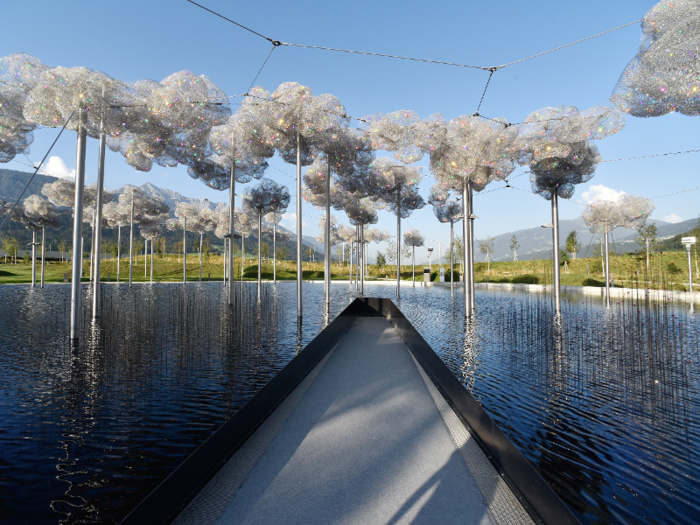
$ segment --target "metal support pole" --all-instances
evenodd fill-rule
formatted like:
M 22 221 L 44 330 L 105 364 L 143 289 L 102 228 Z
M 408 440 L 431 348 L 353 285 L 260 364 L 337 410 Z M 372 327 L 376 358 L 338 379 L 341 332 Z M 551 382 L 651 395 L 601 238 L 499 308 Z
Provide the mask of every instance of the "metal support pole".
M 227 268 L 228 270 L 227 261 L 227 253 L 228 249 L 227 244 L 227 239 L 225 236 L 223 240 L 224 241 L 223 254 L 223 282 L 225 287 L 227 284 Z
M 472 302 L 471 299 L 473 292 L 471 285 L 471 276 L 470 272 L 471 260 L 471 252 L 470 248 L 471 238 L 471 230 L 469 225 L 470 221 L 469 196 L 469 192 L 467 187 L 468 183 L 466 181 L 463 186 L 463 238 L 463 248 L 464 252 L 463 257 L 464 300 L 465 317 L 471 317 Z
M 611 303 L 610 298 L 610 290 L 609 267 L 609 234 L 607 231 L 604 236 L 605 248 L 605 276 L 606 298 L 606 307 L 610 308 Z
M 415 245 L 413 246 L 412 263 L 412 274 L 413 272 L 412 278 L 413 282 L 413 286 L 415 289 Z
M 232 158 L 231 164 L 229 202 L 229 224 L 228 265 L 228 304 L 233 305 L 233 287 L 232 283 L 233 269 L 233 250 L 234 228 L 235 206 L 235 160 Z
M 331 265 L 330 220 L 330 188 L 331 170 L 330 163 L 327 158 L 327 172 L 325 192 L 326 193 L 325 214 L 326 218 L 325 229 L 325 240 L 324 244 L 325 258 L 324 276 L 325 290 L 325 302 L 326 308 L 330 306 L 331 269 Z
M 80 305 L 82 258 L 82 231 L 85 166 L 86 142 L 86 108 L 79 108 L 79 121 L 77 142 L 75 192 L 73 235 L 73 249 L 71 295 L 71 323 L 70 332 L 71 341 L 79 339 L 78 332 L 80 321 Z
M 262 234 L 262 213 L 259 212 L 258 223 L 258 280 L 257 284 L 258 298 L 259 301 L 261 298 L 261 270 L 262 258 L 261 254 Z
M 99 255 L 101 253 L 102 241 L 102 224 L 104 199 L 103 195 L 104 183 L 104 173 L 106 142 L 106 133 L 100 133 L 98 151 L 99 152 L 98 159 L 97 196 L 95 216 L 95 220 L 96 226 L 94 230 L 94 244 L 97 255 L 95 263 L 95 268 L 93 286 L 93 318 L 99 317 L 99 310 L 101 286 L 101 261 Z M 102 132 L 104 119 L 100 125 Z
M 117 277 L 116 282 L 120 282 L 120 272 L 121 250 L 121 225 L 118 225 L 118 247 L 117 252 L 118 250 L 117 259 Z
M 37 235 L 36 236 L 37 230 L 33 228 L 32 233 L 32 244 L 31 242 L 32 250 L 32 274 L 31 287 L 34 288 L 36 284 L 36 257 Z
M 92 284 L 93 279 L 94 263 L 94 257 L 95 235 L 95 220 L 96 216 L 94 213 L 91 223 L 91 236 L 90 259 L 90 269 L 89 280 Z
M 245 239 L 245 234 L 241 234 L 241 240 L 242 238 L 241 247 L 241 283 L 243 282 L 244 262 Z
M 273 226 L 273 281 L 275 285 L 276 283 L 276 222 Z
M 133 271 L 133 247 L 134 221 L 134 191 L 132 188 L 132 198 L 130 220 L 130 238 L 129 261 L 129 287 L 133 286 L 132 285 Z
M 470 255 L 469 276 L 471 293 L 470 297 L 471 305 L 471 312 L 475 313 L 475 257 L 474 253 L 475 245 L 474 224 L 473 203 L 473 187 L 470 181 L 468 184 L 468 192 L 469 200 L 468 198 L 469 214 L 469 227 L 470 241 L 469 245 Z
M 297 139 L 296 143 L 297 151 L 297 161 L 296 165 L 297 169 L 296 178 L 296 218 L 297 222 L 296 226 L 297 242 L 297 315 L 299 319 L 303 316 L 302 297 L 302 282 L 303 278 L 302 259 L 302 184 L 301 161 L 301 132 L 297 130 Z
M 454 260 L 453 237 L 453 224 L 454 220 L 450 219 L 450 267 L 451 271 L 450 278 L 450 284 L 451 296 L 455 295 L 454 294 Z
M 199 280 L 201 283 L 202 277 L 202 253 L 203 235 L 203 231 L 200 231 L 199 255 Z
M 148 238 L 144 238 L 144 276 L 145 280 L 148 276 L 148 248 L 149 240 Z M 152 239 L 150 242 L 151 242 L 152 245 Z
M 154 254 L 154 239 L 151 239 L 151 259 L 150 278 L 150 282 L 153 283 L 153 274 Z
M 45 287 L 44 286 L 45 266 L 45 226 L 42 226 L 41 258 L 41 288 Z
M 364 276 L 365 278 L 364 272 L 365 268 L 364 267 L 364 248 L 365 250 L 364 241 L 364 224 L 360 224 L 360 258 L 359 260 L 360 264 L 359 268 L 361 273 L 361 277 L 360 292 L 361 296 L 364 296 Z
M 184 221 L 183 228 L 183 284 L 186 284 L 187 280 L 187 274 L 186 276 L 187 269 L 186 258 L 187 254 L 186 245 L 186 231 L 187 217 L 183 216 Z
M 398 300 L 400 297 L 400 278 L 401 256 L 401 195 L 400 190 L 397 195 L 397 260 L 397 271 L 396 275 L 397 279 L 396 288 L 396 296 Z
M 561 300 L 560 277 L 560 272 L 559 231 L 558 208 L 558 196 L 555 188 L 552 192 L 552 209 L 553 252 L 553 281 L 554 291 L 555 313 L 557 316 L 561 315 Z

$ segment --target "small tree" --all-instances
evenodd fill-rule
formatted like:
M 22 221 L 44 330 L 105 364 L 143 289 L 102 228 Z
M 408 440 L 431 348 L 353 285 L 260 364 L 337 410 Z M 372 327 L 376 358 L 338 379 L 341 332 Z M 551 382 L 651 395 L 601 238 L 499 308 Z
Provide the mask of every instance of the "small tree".
M 656 242 L 658 233 L 657 228 L 655 224 L 642 224 L 637 229 L 638 237 L 635 239 L 638 245 L 644 248 L 646 252 L 646 267 L 649 268 L 650 260 L 650 253 L 652 245 Z
M 573 259 L 576 259 L 577 252 L 581 250 L 583 246 L 582 244 L 578 242 L 578 237 L 576 231 L 571 231 L 567 237 L 565 246 L 566 252 L 571 254 Z
M 144 244 L 143 240 L 140 238 L 134 242 L 134 262 L 135 266 L 138 266 L 138 256 L 143 252 L 144 248 Z
M 385 255 L 381 252 L 377 252 L 376 257 L 376 265 L 381 268 L 383 268 L 386 264 L 386 259 Z
M 265 242 L 263 242 L 261 246 L 261 253 L 262 257 L 267 258 L 269 257 L 269 244 Z
M 155 248 L 158 255 L 163 259 L 166 251 L 167 243 L 165 237 L 163 237 L 157 241 L 155 245 Z
M 478 240 L 479 247 L 479 251 L 485 255 L 486 257 L 488 273 L 490 276 L 490 255 L 494 250 L 494 245 L 495 241 L 493 237 L 488 237 L 483 240 Z
M 277 258 L 280 260 L 286 260 L 288 256 L 288 252 L 287 247 L 282 245 L 277 247 Z
M 392 265 L 396 263 L 396 243 L 393 241 L 387 241 L 387 247 L 385 255 L 385 260 L 387 263 Z
M 314 253 L 314 250 L 309 246 L 307 246 L 305 252 L 307 256 L 307 262 L 310 262 L 312 257 Z
M 68 250 L 68 246 L 66 241 L 65 240 L 61 240 L 58 245 L 58 247 L 61 252 L 61 257 L 63 263 L 64 257 L 64 253 Z
M 518 261 L 517 254 L 517 250 L 520 246 L 518 242 L 517 238 L 514 234 L 511 238 L 510 247 L 510 249 L 513 253 L 513 261 L 516 262 Z

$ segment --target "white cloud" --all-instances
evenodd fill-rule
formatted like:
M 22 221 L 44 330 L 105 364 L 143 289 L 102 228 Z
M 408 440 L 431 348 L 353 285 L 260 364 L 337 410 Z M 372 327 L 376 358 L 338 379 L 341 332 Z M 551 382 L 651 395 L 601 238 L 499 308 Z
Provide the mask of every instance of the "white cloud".
M 602 184 L 597 185 L 591 185 L 587 191 L 581 194 L 581 198 L 588 204 L 601 200 L 609 200 L 615 202 L 626 192 L 622 191 L 619 192 L 613 189 L 607 187 Z
M 679 216 L 676 214 L 672 214 L 667 216 L 663 217 L 663 220 L 667 222 L 675 224 L 681 222 L 683 219 Z
M 64 161 L 59 156 L 51 156 L 47 162 L 42 166 L 41 173 L 55 177 L 68 179 L 71 180 L 75 180 L 76 171 L 75 169 L 69 170 Z
M 296 228 L 296 213 L 292 212 L 286 212 L 282 215 L 281 224 L 287 223 L 291 228 Z M 307 223 L 302 219 L 302 227 L 307 226 Z

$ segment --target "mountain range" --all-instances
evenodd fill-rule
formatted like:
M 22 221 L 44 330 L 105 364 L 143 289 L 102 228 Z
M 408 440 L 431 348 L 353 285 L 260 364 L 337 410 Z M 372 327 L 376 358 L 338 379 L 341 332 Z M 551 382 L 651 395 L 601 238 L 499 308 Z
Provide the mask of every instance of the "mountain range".
M 513 253 L 510 247 L 512 237 L 515 236 L 519 245 L 517 252 L 518 260 L 551 259 L 552 245 L 551 229 L 539 227 L 504 233 L 494 237 L 494 249 L 490 258 L 495 261 L 513 260 Z M 600 242 L 601 236 L 591 234 L 582 217 L 560 221 L 560 248 L 565 248 L 566 238 L 571 231 L 577 231 L 579 243 L 583 245 L 578 257 L 592 256 L 595 243 Z M 32 174 L 14 170 L 0 169 L 0 199 L 11 200 L 16 199 Z M 177 202 L 200 203 L 204 199 L 188 198 L 175 191 L 158 187 L 148 182 L 137 187 L 147 195 L 163 200 L 173 209 Z M 639 248 L 635 241 L 637 234 L 635 230 L 615 229 L 611 236 L 612 247 L 618 253 L 633 252 Z M 659 239 L 665 239 L 691 230 L 697 225 L 697 218 L 675 223 L 654 220 L 648 221 L 657 225 Z M 24 198 L 32 194 L 40 194 L 44 184 L 54 182 L 55 178 L 48 176 L 37 174 L 27 189 Z M 303 236 L 303 244 L 315 248 L 317 261 L 323 253 L 323 245 L 310 236 Z M 291 236 L 287 248 L 291 257 L 295 252 L 296 234 L 279 225 L 280 230 L 287 232 Z M 116 190 L 117 195 L 130 191 L 134 186 L 126 185 Z M 478 243 L 475 247 L 476 261 L 485 260 L 485 256 L 478 251 Z M 220 242 L 212 240 L 214 244 Z M 306 256 L 304 248 L 304 260 Z

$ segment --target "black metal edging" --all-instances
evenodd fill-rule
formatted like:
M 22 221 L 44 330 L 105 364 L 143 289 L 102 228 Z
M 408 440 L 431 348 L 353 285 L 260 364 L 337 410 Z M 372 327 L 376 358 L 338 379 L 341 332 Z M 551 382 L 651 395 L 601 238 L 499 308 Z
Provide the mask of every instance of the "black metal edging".
M 307 375 L 351 326 L 357 316 L 380 315 L 363 303 L 355 300 L 321 332 L 271 380 L 187 458 L 121 521 L 120 525 L 164 524 L 171 522 L 184 507 L 201 489 Z
M 471 431 L 499 469 L 504 473 L 510 484 L 542 522 L 548 525 L 576 525 L 580 522 L 529 462 L 511 442 L 496 424 L 400 311 L 391 300 L 382 298 L 364 298 L 355 301 L 361 301 L 390 320 L 401 336 L 409 349 L 458 415 Z

